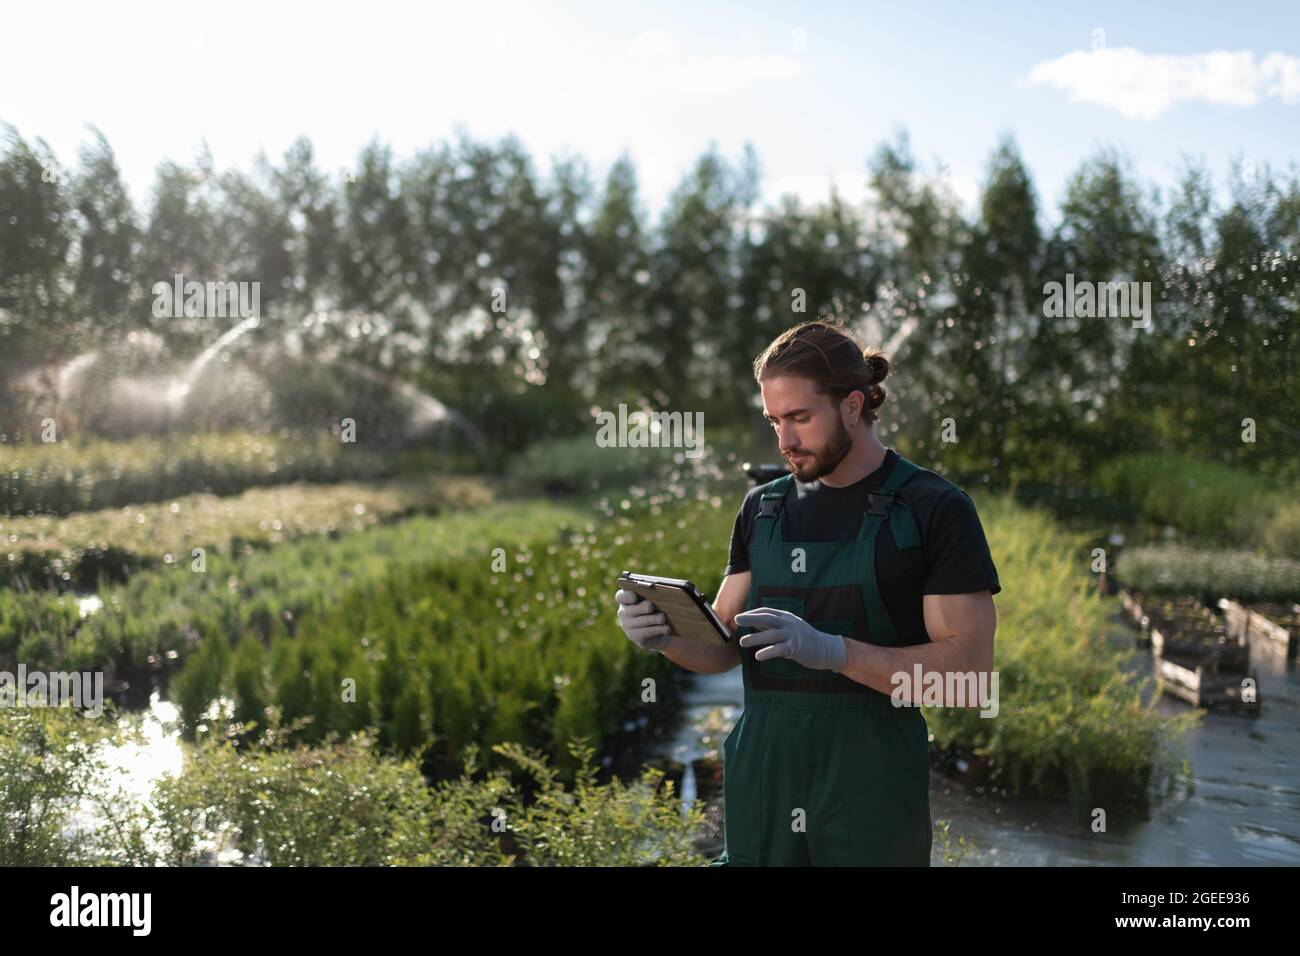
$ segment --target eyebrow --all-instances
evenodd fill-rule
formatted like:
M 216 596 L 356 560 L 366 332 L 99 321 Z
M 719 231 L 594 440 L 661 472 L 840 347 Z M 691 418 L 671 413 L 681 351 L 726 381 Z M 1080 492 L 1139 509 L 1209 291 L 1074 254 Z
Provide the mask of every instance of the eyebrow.
M 797 408 L 786 413 L 782 417 L 787 418 L 803 414 L 810 414 L 811 410 L 806 408 Z M 769 421 L 770 421 L 777 417 L 770 414 L 771 413 L 764 412 L 764 418 Z

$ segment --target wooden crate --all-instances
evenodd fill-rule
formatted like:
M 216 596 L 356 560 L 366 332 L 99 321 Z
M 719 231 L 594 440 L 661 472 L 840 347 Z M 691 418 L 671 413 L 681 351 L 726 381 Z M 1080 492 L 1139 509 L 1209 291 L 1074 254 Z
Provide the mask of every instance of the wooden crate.
M 1245 674 L 1249 667 L 1249 645 L 1237 642 L 1217 643 L 1209 633 L 1201 633 L 1194 635 L 1172 631 L 1166 626 L 1152 624 L 1150 628 L 1151 652 L 1160 657 L 1174 657 L 1206 661 L 1212 674 Z
M 1139 629 L 1140 633 L 1138 639 L 1139 643 L 1144 643 L 1148 638 L 1149 622 L 1142 609 L 1141 602 L 1141 595 L 1128 589 L 1121 589 L 1119 595 L 1122 607 L 1127 615 Z
M 1119 594 L 1125 612 L 1140 628 L 1139 643 L 1149 642 L 1153 660 L 1153 670 L 1162 682 L 1163 691 L 1197 707 L 1219 707 L 1256 712 L 1259 705 L 1258 679 L 1250 669 L 1250 643 L 1236 631 L 1223 627 L 1210 609 L 1190 598 L 1149 599 L 1140 593 L 1124 589 Z M 1255 682 L 1255 700 L 1242 701 L 1242 682 L 1248 678 Z
M 1225 628 L 1230 635 L 1252 644 L 1281 652 L 1289 658 L 1294 658 L 1300 645 L 1300 625 L 1285 626 L 1271 619 L 1267 612 L 1256 606 L 1247 606 L 1228 598 L 1221 598 L 1218 605 L 1224 612 Z M 1292 605 L 1293 614 L 1300 615 L 1300 605 Z
M 1254 712 L 1258 711 L 1258 681 L 1255 673 L 1225 675 L 1217 673 L 1214 660 L 1179 657 L 1154 657 L 1156 672 L 1162 681 L 1164 691 L 1194 706 L 1205 708 L 1218 707 Z M 1243 700 L 1242 686 L 1246 677 L 1253 681 L 1256 691 L 1254 700 Z

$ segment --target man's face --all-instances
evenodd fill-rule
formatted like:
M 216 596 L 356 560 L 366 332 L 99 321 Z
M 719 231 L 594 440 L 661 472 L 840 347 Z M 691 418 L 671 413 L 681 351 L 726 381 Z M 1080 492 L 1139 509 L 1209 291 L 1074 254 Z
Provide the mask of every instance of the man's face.
M 843 423 L 839 406 L 829 395 L 818 394 L 811 380 L 792 376 L 778 376 L 761 382 L 764 414 L 776 432 L 780 452 L 786 458 L 795 477 L 802 482 L 810 482 L 832 472 L 852 448 L 852 438 Z

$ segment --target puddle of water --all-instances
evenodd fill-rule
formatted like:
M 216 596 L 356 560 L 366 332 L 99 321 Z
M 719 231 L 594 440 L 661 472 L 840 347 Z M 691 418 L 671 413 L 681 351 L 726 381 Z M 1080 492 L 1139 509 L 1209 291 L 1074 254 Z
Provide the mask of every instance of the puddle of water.
M 149 708 L 141 715 L 139 725 L 143 742 L 128 742 L 106 749 L 104 756 L 109 767 L 121 784 L 125 793 L 143 802 L 150 796 L 154 785 L 165 775 L 178 775 L 182 772 L 184 752 L 180 737 L 178 708 L 170 701 L 162 701 L 156 691 L 151 695 Z
M 121 726 L 139 728 L 139 736 L 117 744 L 102 746 L 97 754 L 105 765 L 107 781 L 115 804 L 125 802 L 137 807 L 144 804 L 151 795 L 154 784 L 165 775 L 177 775 L 181 772 L 184 755 L 179 733 L 177 708 L 169 702 L 162 701 L 155 690 L 147 710 L 121 718 Z M 75 840 L 82 833 L 91 831 L 102 822 L 98 808 L 93 800 L 86 798 L 72 815 L 64 837 Z
M 143 806 L 152 796 L 154 786 L 166 776 L 178 776 L 183 772 L 186 750 L 180 734 L 179 711 L 174 703 L 162 700 L 155 689 L 147 710 L 122 717 L 123 726 L 138 726 L 139 736 L 100 750 L 116 800 L 137 807 Z M 64 837 L 73 839 L 103 822 L 93 801 L 85 800 L 73 815 Z M 206 854 L 206 863 L 214 865 L 260 864 L 261 860 L 250 860 L 234 848 L 221 844 L 199 848 Z M 219 708 L 233 706 L 228 699 L 220 698 L 207 712 L 214 717 Z M 151 850 L 160 848 L 147 832 L 145 838 Z

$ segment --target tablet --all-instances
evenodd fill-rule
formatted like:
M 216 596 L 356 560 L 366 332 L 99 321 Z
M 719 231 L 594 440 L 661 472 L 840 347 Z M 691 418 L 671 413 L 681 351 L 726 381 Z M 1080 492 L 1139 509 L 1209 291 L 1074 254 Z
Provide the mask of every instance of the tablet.
M 690 581 L 632 573 L 625 570 L 618 579 L 619 587 L 633 592 L 650 601 L 666 615 L 667 621 L 676 636 L 721 646 L 731 640 L 730 634 L 706 599 Z

